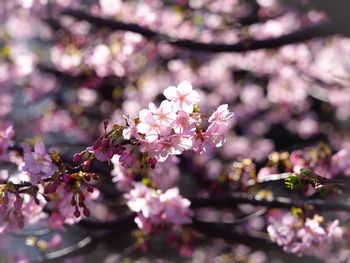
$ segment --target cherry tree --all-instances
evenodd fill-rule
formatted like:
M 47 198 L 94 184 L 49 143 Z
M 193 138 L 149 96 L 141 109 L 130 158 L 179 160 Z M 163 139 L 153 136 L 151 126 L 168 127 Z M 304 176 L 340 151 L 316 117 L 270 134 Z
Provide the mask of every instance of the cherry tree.
M 0 206 L 0 262 L 86 262 L 97 257 L 102 262 L 120 262 L 126 260 L 141 262 L 345 262 L 350 261 L 349 238 L 349 198 L 350 154 L 349 133 L 350 107 L 349 71 L 350 45 L 347 12 L 349 5 L 345 0 L 293 1 L 263 0 L 249 1 L 227 0 L 214 1 L 200 0 L 141 1 L 103 0 L 90 1 L 70 0 L 13 0 L 0 3 Z

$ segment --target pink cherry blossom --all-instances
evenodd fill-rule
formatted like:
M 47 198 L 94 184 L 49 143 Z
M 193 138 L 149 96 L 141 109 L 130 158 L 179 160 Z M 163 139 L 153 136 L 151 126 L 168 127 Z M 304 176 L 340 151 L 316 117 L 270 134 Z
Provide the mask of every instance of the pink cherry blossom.
M 196 128 L 196 120 L 190 116 L 189 115 L 187 112 L 183 111 L 179 111 L 174 122 L 171 125 L 175 133 L 180 134 L 189 134 L 194 132 Z
M 129 168 L 127 167 L 132 167 L 135 163 L 136 162 L 133 152 L 133 150 L 128 150 L 130 151 L 124 151 L 121 155 L 119 159 L 119 160 L 123 166 Z
M 137 131 L 140 133 L 145 135 L 145 139 L 150 142 L 153 142 L 159 139 L 160 133 L 166 129 L 166 127 L 159 124 L 158 124 L 157 120 L 150 110 L 146 109 L 144 109 L 139 112 L 140 123 L 137 126 Z
M 192 139 L 188 136 L 178 135 L 174 135 L 170 136 L 159 141 L 159 147 L 156 151 L 151 153 L 152 156 L 156 157 L 156 159 L 160 162 L 164 162 L 169 156 L 170 155 L 180 155 L 183 151 L 191 149 L 191 148 L 193 144 Z
M 198 92 L 193 90 L 191 84 L 187 81 L 182 81 L 177 87 L 173 86 L 171 86 L 166 89 L 165 89 L 163 93 L 166 98 L 174 102 L 177 109 L 180 110 L 184 111 L 188 113 L 192 113 L 193 111 L 194 105 L 198 103 L 200 99 Z
M 148 187 L 141 183 L 136 183 L 131 191 L 127 194 L 125 196 L 128 201 L 127 203 L 129 207 L 132 211 L 139 212 L 141 212 L 147 202 L 147 199 L 150 199 L 155 194 L 152 189 L 148 188 Z
M 350 176 L 350 151 L 347 149 L 342 149 L 332 156 L 331 161 L 331 170 L 333 174 L 342 173 L 347 176 Z
M 51 175 L 57 170 L 57 166 L 53 163 L 51 158 L 46 152 L 44 143 L 41 141 L 34 144 L 34 152 L 32 152 L 30 146 L 25 144 L 23 147 L 24 151 L 24 163 L 23 170 L 30 174 L 30 179 L 32 183 L 37 184 L 45 177 L 53 176 Z
M 173 103 L 167 100 L 163 100 L 160 105 L 158 109 L 154 103 L 149 103 L 149 110 L 151 111 L 155 118 L 158 124 L 168 126 L 176 119 L 176 115 L 175 108 Z
M 151 233 L 152 229 L 152 225 L 150 221 L 150 219 L 146 218 L 141 214 L 138 214 L 135 218 L 134 220 L 138 227 L 140 229 L 144 230 L 147 234 Z
M 115 149 L 113 140 L 110 138 L 106 138 L 102 137 L 96 141 L 92 147 L 88 147 L 87 150 L 94 153 L 96 157 L 97 160 L 102 161 L 107 161 L 111 160 L 111 159 L 115 153 L 116 149 Z
M 108 16 L 112 16 L 116 14 L 121 8 L 122 6 L 122 2 L 119 0 L 100 0 L 99 3 L 99 4 L 101 8 L 101 13 L 104 15 Z
M 341 241 L 341 239 L 343 232 L 339 225 L 338 219 L 325 225 L 324 223 L 321 225 L 323 218 L 315 216 L 313 219 L 309 218 L 305 218 L 305 222 L 301 219 L 296 217 L 289 212 L 286 213 L 275 211 L 268 216 L 270 224 L 267 229 L 271 239 L 279 245 L 283 247 L 285 251 L 302 255 L 309 255 L 319 257 L 324 259 L 328 262 L 335 262 L 334 257 L 331 252 L 334 243 Z
M 131 210 L 138 213 L 135 221 L 139 227 L 147 232 L 151 232 L 151 224 L 157 225 L 162 222 L 165 222 L 176 225 L 180 225 L 190 223 L 193 213 L 190 209 L 190 201 L 182 197 L 179 193 L 178 187 L 169 189 L 163 194 L 162 191 L 149 188 L 141 183 L 135 183 L 133 189 L 127 194 L 124 195 L 128 201 L 127 204 Z
M 190 201 L 187 199 L 181 197 L 179 193 L 179 189 L 177 188 L 171 188 L 161 195 L 160 198 L 161 201 L 164 205 L 164 217 L 166 221 L 172 223 L 176 225 L 187 224 L 192 222 L 191 216 L 192 218 L 193 213 L 190 209 Z
M 134 174 L 127 167 L 123 166 L 121 162 L 119 161 L 120 155 L 116 154 L 115 154 L 111 160 L 112 163 L 114 168 L 113 169 L 111 173 L 113 182 L 116 183 L 116 188 L 120 191 L 124 192 L 128 191 L 132 188 L 132 184 L 134 180 Z
M 228 105 L 226 104 L 222 104 L 224 105 L 220 105 L 217 109 L 209 118 L 208 122 L 212 124 L 211 125 L 217 125 L 222 126 L 220 125 L 226 126 L 228 125 L 228 121 L 233 117 L 233 113 L 228 110 Z M 210 129 L 210 125 L 209 127 L 208 129 Z

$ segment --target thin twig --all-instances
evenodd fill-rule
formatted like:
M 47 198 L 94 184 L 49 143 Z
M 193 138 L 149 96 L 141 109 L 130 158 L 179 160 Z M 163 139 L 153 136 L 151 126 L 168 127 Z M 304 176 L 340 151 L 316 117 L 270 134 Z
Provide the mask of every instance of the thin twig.
M 313 207 L 316 209 L 331 211 L 350 211 L 350 202 L 346 201 L 345 202 L 319 199 L 292 199 L 285 197 L 278 197 L 271 199 L 263 199 L 258 196 L 246 193 L 233 193 L 225 196 L 202 198 L 191 198 L 191 207 L 194 208 L 202 207 L 219 206 L 224 206 L 224 207 L 237 205 L 238 204 L 249 204 L 277 208 L 305 207 Z

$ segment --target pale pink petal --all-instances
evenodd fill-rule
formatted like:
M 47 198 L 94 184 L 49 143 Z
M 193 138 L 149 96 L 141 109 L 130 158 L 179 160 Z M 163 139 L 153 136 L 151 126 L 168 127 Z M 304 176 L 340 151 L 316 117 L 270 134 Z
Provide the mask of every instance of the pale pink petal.
M 171 86 L 167 88 L 166 88 L 163 93 L 166 98 L 170 100 L 171 100 L 177 97 L 177 88 L 175 86 Z

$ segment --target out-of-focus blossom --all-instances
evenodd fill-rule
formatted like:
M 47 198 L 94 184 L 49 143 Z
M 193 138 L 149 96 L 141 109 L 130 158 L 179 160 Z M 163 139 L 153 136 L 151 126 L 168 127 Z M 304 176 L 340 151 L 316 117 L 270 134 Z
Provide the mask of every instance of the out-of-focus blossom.
M 285 213 L 279 211 L 275 211 L 269 215 L 269 220 L 270 224 L 267 229 L 272 241 L 276 242 L 279 246 L 282 246 L 285 251 L 301 255 L 309 255 L 321 258 L 329 262 L 336 262 L 334 257 L 332 254 L 333 245 L 341 240 L 343 233 L 342 229 L 339 226 L 339 221 L 337 220 L 327 224 L 321 224 L 322 218 L 316 216 L 312 219 L 308 218 L 304 221 L 301 219 L 296 217 L 289 212 Z
M 176 226 L 192 222 L 191 218 L 193 214 L 189 207 L 190 205 L 190 201 L 184 198 L 179 194 L 179 190 L 176 188 L 171 188 L 164 192 L 152 189 L 147 187 L 141 183 L 135 183 L 133 189 L 127 194 L 124 195 L 128 201 L 127 203 L 130 209 L 138 214 L 135 220 L 139 227 L 148 233 L 152 230 L 151 226 L 152 224 L 156 225 L 162 222 L 165 222 Z
M 347 149 L 342 149 L 332 156 L 331 161 L 331 171 L 333 174 L 337 174 L 342 173 L 347 176 L 350 176 L 350 151 Z
M 8 148 L 11 144 L 11 139 L 12 139 L 14 135 L 14 131 L 12 126 L 10 126 L 5 129 L 6 130 L 1 130 L 0 133 L 0 160 L 3 160 L 8 159 L 7 150 Z
M 116 14 L 117 14 L 118 10 L 119 12 L 122 6 L 122 2 L 119 0 L 100 0 L 99 2 L 101 9 L 101 13 L 104 15 L 108 16 L 112 16 Z
M 43 178 L 52 176 L 57 169 L 57 165 L 53 164 L 51 157 L 46 153 L 45 144 L 41 141 L 34 144 L 34 152 L 32 152 L 31 147 L 26 144 L 23 146 L 24 152 L 24 162 L 23 171 L 30 173 L 30 179 L 33 184 L 38 184 Z
M 187 224 L 192 222 L 191 217 L 193 216 L 193 212 L 189 209 L 190 205 L 190 201 L 188 199 L 182 198 L 181 197 L 179 193 L 179 189 L 177 188 L 171 188 L 165 192 L 161 195 L 160 196 L 160 201 L 163 203 L 164 207 L 164 219 L 165 221 L 176 225 Z

